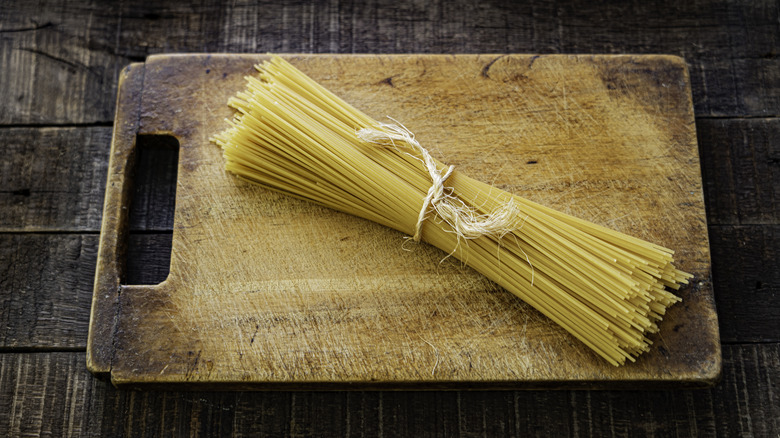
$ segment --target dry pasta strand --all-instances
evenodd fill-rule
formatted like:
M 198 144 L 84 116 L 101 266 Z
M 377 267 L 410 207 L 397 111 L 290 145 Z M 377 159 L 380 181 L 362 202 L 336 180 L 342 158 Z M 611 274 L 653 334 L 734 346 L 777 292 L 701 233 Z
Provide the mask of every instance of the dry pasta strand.
M 472 179 L 431 157 L 403 125 L 380 123 L 346 103 L 278 56 L 257 66 L 259 77 L 247 77 L 247 88 L 228 101 L 237 112 L 227 129 L 211 139 L 223 148 L 226 169 L 240 177 L 280 192 L 374 221 L 426 241 L 461 260 L 547 316 L 616 367 L 650 349 L 647 334 L 656 332 L 666 309 L 681 299 L 668 291 L 688 282 L 692 275 L 676 269 L 671 250 L 565 214 Z

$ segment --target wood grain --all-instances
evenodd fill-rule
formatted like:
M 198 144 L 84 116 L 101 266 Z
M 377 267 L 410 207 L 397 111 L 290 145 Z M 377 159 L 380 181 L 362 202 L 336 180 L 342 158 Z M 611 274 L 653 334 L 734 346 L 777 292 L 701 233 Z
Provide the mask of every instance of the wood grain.
M 0 232 L 95 232 L 100 230 L 111 134 L 110 127 L 67 127 L 37 128 L 26 127 L 0 129 L 0 143 L 4 148 L 4 158 L 0 163 Z M 176 157 L 170 153 L 165 153 L 163 148 L 152 148 L 152 152 L 161 149 L 162 153 L 152 153 L 149 160 L 139 164 L 134 172 L 132 211 L 129 226 L 130 231 L 171 231 L 173 227 L 173 205 L 175 198 Z M 165 180 L 172 181 L 165 192 L 154 189 L 165 186 Z
M 210 436 L 282 436 L 315 435 L 324 431 L 337 436 L 604 436 L 774 436 L 780 433 L 780 397 L 775 389 L 780 379 L 780 344 L 724 346 L 724 380 L 714 388 L 706 390 L 648 391 L 581 391 L 349 392 L 142 392 L 117 390 L 108 383 L 94 379 L 86 370 L 83 353 L 26 353 L 0 355 L 0 430 L 14 436 L 26 434 L 37 436 L 157 436 L 161 435 Z
M 88 326 L 88 309 L 91 304 L 98 239 L 97 235 L 0 234 L 0 348 L 84 348 Z
M 769 119 L 756 119 L 700 120 L 697 124 L 702 162 L 702 173 L 706 182 L 704 186 L 707 206 L 708 224 L 713 225 L 780 225 L 780 120 L 773 118 Z
M 295 56 L 294 61 L 326 86 L 369 113 L 397 116 L 465 173 L 556 208 L 650 240 L 675 246 L 683 269 L 698 275 L 694 286 L 684 292 L 685 304 L 670 311 L 662 347 L 633 367 L 613 368 L 587 352 L 556 326 L 468 269 L 435 261 L 445 256 L 426 246 L 418 247 L 421 256 L 411 258 L 400 244 L 401 235 L 371 223 L 236 182 L 222 171 L 220 151 L 206 140 L 220 128 L 218 120 L 230 113 L 222 103 L 238 88 L 257 57 L 202 55 L 151 58 L 143 67 L 143 90 L 139 109 L 119 104 L 120 114 L 140 114 L 139 129 L 142 134 L 173 133 L 181 145 L 170 277 L 159 286 L 122 286 L 117 323 L 113 320 L 116 271 L 109 266 L 122 256 L 110 253 L 116 243 L 103 243 L 96 276 L 107 283 L 96 288 L 92 326 L 104 335 L 91 335 L 90 350 L 114 359 L 110 366 L 113 382 L 126 385 L 185 382 L 216 387 L 291 384 L 312 386 L 346 384 L 372 387 L 462 384 L 474 387 L 528 385 L 625 384 L 656 380 L 710 384 L 720 368 L 711 286 L 702 197 L 685 66 L 676 57 L 412 56 Z M 119 242 L 128 171 L 121 165 L 134 157 L 132 143 L 115 136 L 106 209 L 103 238 Z M 119 96 L 135 96 L 140 93 L 124 86 Z M 379 344 L 372 333 L 388 333 Z M 95 371 L 108 372 L 104 362 Z
M 0 234 L 0 350 L 22 350 L 85 349 L 86 345 L 98 247 L 98 235 L 94 234 Z M 165 279 L 169 267 L 170 233 L 130 234 L 130 244 L 128 250 L 128 281 L 134 284 L 155 284 Z
M 669 53 L 689 59 L 696 114 L 724 116 L 749 115 L 775 115 L 780 113 L 780 73 L 776 67 L 778 4 L 770 0 L 712 5 L 707 0 L 669 6 L 634 2 L 603 9 L 600 5 L 566 1 L 476 5 L 468 1 L 402 2 L 383 0 L 357 4 L 351 1 L 262 3 L 227 7 L 215 0 L 176 3 L 133 0 L 108 9 L 87 4 L 54 1 L 11 3 L 0 17 L 0 53 L 9 73 L 0 77 L 0 94 L 9 98 L 0 109 L 0 124 L 78 123 L 108 122 L 113 118 L 116 78 L 124 65 L 157 53 L 187 52 L 420 53 Z
M 0 78 L 0 94 L 6 97 L 7 104 L 0 106 L 0 124 L 50 124 L 106 122 L 112 120 L 115 98 L 116 78 L 120 68 L 129 61 L 117 53 L 116 31 L 120 18 L 108 8 L 97 8 L 81 4 L 59 4 L 55 2 L 32 3 L 12 2 L 3 5 L 0 28 L 0 51 L 4 73 Z
M 6 436 L 99 436 L 105 405 L 106 385 L 85 372 L 84 353 L 20 353 L 12 355 L 4 354 L 0 356 L 0 431 Z
M 716 285 L 716 297 L 723 340 L 727 342 L 777 342 L 780 338 L 780 302 L 777 297 L 780 290 L 780 247 L 777 243 L 780 238 L 780 226 L 733 226 L 711 227 L 710 232 L 713 262 L 713 280 Z
M 106 178 L 106 169 L 112 129 L 105 127 L 90 127 L 86 128 L 48 128 L 42 129 L 22 128 L 0 129 L 0 141 L 4 155 L 0 163 L 0 231 L 90 231 L 99 230 Z

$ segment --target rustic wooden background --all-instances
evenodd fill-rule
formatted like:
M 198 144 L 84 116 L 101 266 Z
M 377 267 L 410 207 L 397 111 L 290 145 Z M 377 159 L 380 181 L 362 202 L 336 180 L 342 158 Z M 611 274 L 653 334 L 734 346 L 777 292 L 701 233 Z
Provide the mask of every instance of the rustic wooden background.
M 777 1 L 706 1 L 655 3 L 637 0 L 597 7 L 588 2 L 468 2 L 462 1 L 284 2 L 249 5 L 216 1 L 166 2 L 123 1 L 115 4 L 79 0 L 30 2 L 12 1 L 0 4 L 0 247 L 0 435 L 107 436 L 172 435 L 234 435 L 569 436 L 779 436 L 780 424 L 780 265 L 777 260 L 780 244 L 780 61 L 780 7 Z M 692 391 L 358 392 L 177 393 L 119 391 L 87 373 L 84 355 L 118 73 L 125 64 L 162 52 L 270 52 L 465 53 L 667 53 L 686 57 L 691 75 L 713 263 L 713 275 L 723 343 L 723 378 L 713 389 Z M 147 255 L 144 269 L 131 268 L 134 282 L 164 272 L 167 261 L 157 247 L 170 239 L 169 202 L 140 184 L 141 214 L 132 221 L 133 260 Z M 160 172 L 147 174 L 151 181 L 171 170 L 162 160 Z

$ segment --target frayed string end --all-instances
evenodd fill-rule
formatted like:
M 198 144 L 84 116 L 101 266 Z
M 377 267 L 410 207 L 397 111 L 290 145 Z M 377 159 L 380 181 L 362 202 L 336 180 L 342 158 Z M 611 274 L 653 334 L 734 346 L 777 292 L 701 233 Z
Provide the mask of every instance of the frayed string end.
M 488 214 L 481 214 L 473 207 L 467 205 L 453 193 L 451 187 L 445 187 L 444 183 L 454 171 L 454 166 L 449 166 L 443 174 L 438 168 L 435 161 L 427 150 L 421 146 L 411 131 L 391 117 L 394 124 L 379 123 L 377 129 L 364 128 L 357 131 L 356 136 L 366 142 L 385 146 L 389 145 L 399 148 L 398 142 L 417 152 L 419 156 L 409 154 L 422 162 L 431 177 L 432 184 L 423 202 L 415 228 L 413 240 L 417 242 L 421 241 L 422 226 L 431 208 L 450 226 L 459 239 L 474 239 L 487 235 L 500 238 L 516 228 L 519 209 L 511 200 L 500 208 Z

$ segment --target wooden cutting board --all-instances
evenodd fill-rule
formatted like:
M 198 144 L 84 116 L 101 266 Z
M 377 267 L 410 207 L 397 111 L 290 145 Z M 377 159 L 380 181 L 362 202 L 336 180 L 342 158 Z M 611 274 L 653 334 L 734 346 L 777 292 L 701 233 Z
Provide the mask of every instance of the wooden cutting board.
M 684 60 L 669 56 L 393 55 L 288 55 L 286 59 L 353 105 L 380 120 L 389 115 L 406 125 L 436 157 L 473 177 L 554 208 L 675 249 L 679 268 L 696 275 L 691 284 L 680 291 L 683 302 L 669 310 L 651 351 L 625 367 L 613 367 L 531 307 L 428 244 L 406 244 L 402 234 L 367 221 L 273 193 L 241 181 L 224 171 L 221 150 L 208 141 L 232 114 L 225 101 L 244 87 L 244 79 L 264 55 L 159 55 L 124 69 L 121 79 L 100 244 L 88 350 L 89 370 L 110 377 L 116 386 L 234 389 L 305 388 L 599 388 L 708 386 L 719 378 L 721 362 L 690 82 Z M 136 134 L 171 134 L 180 142 L 170 276 L 155 286 L 121 285 L 131 166 Z

